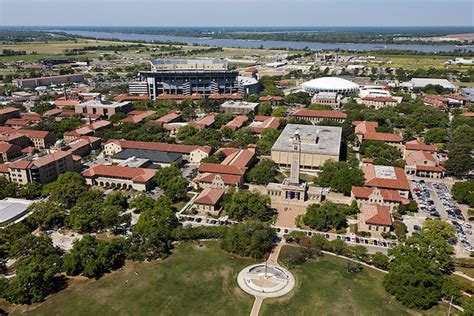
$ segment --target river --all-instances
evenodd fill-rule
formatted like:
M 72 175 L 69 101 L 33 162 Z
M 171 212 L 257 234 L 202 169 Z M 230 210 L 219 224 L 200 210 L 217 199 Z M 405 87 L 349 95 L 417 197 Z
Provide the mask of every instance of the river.
M 272 41 L 241 40 L 237 39 L 202 38 L 168 35 L 145 34 L 109 32 L 87 31 L 61 30 L 53 30 L 75 35 L 90 37 L 100 39 L 113 39 L 154 42 L 152 41 L 164 42 L 168 41 L 175 42 L 182 42 L 192 46 L 193 44 L 220 47 L 258 48 L 283 48 L 302 49 L 307 48 L 314 50 L 330 49 L 331 50 L 338 49 L 362 51 L 387 49 L 402 50 L 410 50 L 424 52 L 440 52 L 453 51 L 460 48 L 470 50 L 474 50 L 474 45 L 459 47 L 455 45 L 450 45 L 442 44 L 438 45 L 412 44 L 388 44 L 384 45 L 380 44 L 362 43 L 332 43 L 310 42 Z

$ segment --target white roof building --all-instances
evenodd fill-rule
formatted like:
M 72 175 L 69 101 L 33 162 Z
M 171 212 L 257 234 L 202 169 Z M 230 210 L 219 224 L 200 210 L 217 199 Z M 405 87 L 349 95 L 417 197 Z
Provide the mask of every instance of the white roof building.
M 332 92 L 340 94 L 351 94 L 359 92 L 359 86 L 355 83 L 345 79 L 336 77 L 322 77 L 305 82 L 301 85 L 306 92 L 313 94 L 321 92 Z
M 446 79 L 424 78 L 412 78 L 410 81 L 402 83 L 401 86 L 405 88 L 414 89 L 424 89 L 426 86 L 431 85 L 438 85 L 446 89 L 452 90 L 452 91 L 456 90 L 456 87 Z

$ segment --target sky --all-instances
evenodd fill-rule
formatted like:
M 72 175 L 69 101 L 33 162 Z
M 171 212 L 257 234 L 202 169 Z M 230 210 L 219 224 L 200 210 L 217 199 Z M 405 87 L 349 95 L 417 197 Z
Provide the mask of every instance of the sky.
M 49 26 L 53 25 L 64 26 L 232 26 L 460 26 L 474 26 L 474 0 L 0 0 L 0 25 Z

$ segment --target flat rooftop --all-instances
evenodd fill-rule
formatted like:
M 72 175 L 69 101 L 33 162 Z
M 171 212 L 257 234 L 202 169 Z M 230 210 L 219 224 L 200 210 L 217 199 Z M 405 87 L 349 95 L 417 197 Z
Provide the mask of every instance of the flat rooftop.
M 152 70 L 204 70 L 211 69 L 215 70 L 218 69 L 223 70 L 227 70 L 228 66 L 227 60 L 223 59 L 155 59 L 151 60 Z
M 248 102 L 244 101 L 227 101 L 222 104 L 221 105 L 222 108 L 242 108 L 255 109 L 258 105 L 259 103 Z
M 0 200 L 0 227 L 19 218 L 25 214 L 27 209 L 32 202 L 32 201 L 20 199 L 6 198 L 8 199 Z
M 119 102 L 103 101 L 95 100 L 92 100 L 79 104 L 80 106 L 85 107 L 91 106 L 93 107 L 112 108 L 120 108 L 129 104 L 130 103 L 129 101 Z
M 342 131 L 342 127 L 326 126 L 319 126 L 295 124 L 288 124 L 283 131 L 273 146 L 271 151 L 293 151 L 293 137 L 297 131 L 298 132 L 301 140 L 301 153 L 313 153 L 326 155 L 339 156 Z

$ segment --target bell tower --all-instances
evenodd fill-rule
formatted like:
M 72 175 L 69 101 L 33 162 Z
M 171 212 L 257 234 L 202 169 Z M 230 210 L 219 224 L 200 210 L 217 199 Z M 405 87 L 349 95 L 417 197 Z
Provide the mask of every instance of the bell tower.
M 293 150 L 291 163 L 290 178 L 290 180 L 289 178 L 291 184 L 299 184 L 300 163 L 301 149 L 301 140 L 298 128 L 294 134 L 292 138 L 292 148 Z

